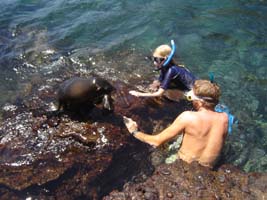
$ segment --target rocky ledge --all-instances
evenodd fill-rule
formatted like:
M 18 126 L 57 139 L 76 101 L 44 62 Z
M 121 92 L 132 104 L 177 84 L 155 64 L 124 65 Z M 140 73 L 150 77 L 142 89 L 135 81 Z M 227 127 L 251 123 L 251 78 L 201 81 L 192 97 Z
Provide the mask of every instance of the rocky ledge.
M 172 164 L 155 164 L 155 160 L 161 160 L 155 155 L 155 150 L 131 137 L 125 127 L 122 120 L 123 115 L 131 117 L 138 122 L 144 131 L 155 132 L 161 130 L 174 120 L 177 115 L 184 110 L 188 109 L 186 102 L 175 103 L 171 101 L 162 99 L 159 101 L 155 99 L 136 98 L 128 94 L 129 86 L 117 81 L 112 83 L 117 90 L 113 95 L 115 109 L 113 113 L 104 113 L 100 105 L 91 110 L 83 109 L 79 113 L 63 112 L 54 114 L 51 103 L 56 101 L 55 92 L 59 83 L 65 78 L 53 79 L 46 79 L 43 83 L 30 86 L 26 94 L 19 96 L 13 104 L 7 104 L 3 107 L 0 130 L 0 199 L 10 199 L 14 200 L 27 199 L 106 199 L 188 199 L 267 199 L 267 174 L 245 173 L 231 166 L 223 165 L 213 172 L 194 163 L 189 165 L 179 160 Z
M 148 146 L 137 141 L 129 134 L 123 123 L 122 116 L 126 115 L 138 121 L 146 131 L 151 131 L 167 126 L 184 107 L 181 103 L 175 103 L 167 101 L 148 100 L 131 96 L 128 92 L 128 86 L 118 81 L 112 83 L 116 89 L 113 95 L 115 108 L 113 113 L 105 113 L 100 105 L 92 109 L 83 108 L 77 112 L 56 112 L 52 109 L 56 103 L 56 90 L 59 84 L 64 78 L 52 78 L 31 86 L 28 93 L 17 97 L 14 103 L 5 105 L 2 110 L 0 133 L 0 199 L 100 199 L 111 191 L 122 187 L 126 182 L 138 179 L 142 181 L 154 171 L 149 158 L 150 151 Z
M 152 176 L 148 178 L 145 182 L 139 183 L 128 183 L 124 185 L 122 191 L 113 191 L 107 196 L 102 199 L 107 200 L 127 200 L 131 199 L 146 200 L 189 199 L 248 199 L 246 200 L 259 199 L 263 200 L 267 198 L 267 174 L 253 173 L 245 173 L 231 165 L 223 165 L 214 171 L 201 166 L 197 163 L 188 164 L 180 160 L 178 160 L 171 164 L 163 164 L 157 167 Z

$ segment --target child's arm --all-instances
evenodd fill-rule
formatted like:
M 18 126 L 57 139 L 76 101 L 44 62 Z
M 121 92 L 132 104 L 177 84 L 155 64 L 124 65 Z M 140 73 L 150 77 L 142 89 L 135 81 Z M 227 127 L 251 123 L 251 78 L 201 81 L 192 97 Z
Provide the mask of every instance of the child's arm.
M 159 88 L 156 92 L 150 93 L 149 92 L 145 93 L 132 90 L 128 92 L 130 93 L 130 94 L 137 97 L 155 97 L 162 96 L 162 94 L 163 94 L 165 90 L 161 88 Z

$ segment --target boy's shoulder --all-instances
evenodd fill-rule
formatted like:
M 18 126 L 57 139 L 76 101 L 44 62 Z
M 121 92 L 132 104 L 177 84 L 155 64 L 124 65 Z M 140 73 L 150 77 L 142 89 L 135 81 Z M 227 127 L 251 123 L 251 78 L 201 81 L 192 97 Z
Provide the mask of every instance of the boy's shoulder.
M 197 112 L 195 111 L 185 111 L 181 113 L 177 118 L 178 118 L 183 121 L 192 121 L 194 117 L 195 119 Z

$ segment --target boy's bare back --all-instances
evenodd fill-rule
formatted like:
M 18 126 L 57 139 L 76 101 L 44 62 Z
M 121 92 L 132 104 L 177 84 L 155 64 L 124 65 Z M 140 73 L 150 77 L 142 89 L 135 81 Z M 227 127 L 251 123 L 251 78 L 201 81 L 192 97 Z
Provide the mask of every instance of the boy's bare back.
M 180 117 L 179 123 L 184 120 L 185 125 L 183 141 L 180 149 L 178 153 L 179 157 L 183 160 L 189 163 L 193 161 L 197 161 L 201 164 L 205 166 L 212 167 L 219 155 L 225 140 L 227 134 L 228 122 L 228 117 L 226 113 L 219 113 L 204 109 L 197 112 L 191 111 L 187 111 L 183 113 Z

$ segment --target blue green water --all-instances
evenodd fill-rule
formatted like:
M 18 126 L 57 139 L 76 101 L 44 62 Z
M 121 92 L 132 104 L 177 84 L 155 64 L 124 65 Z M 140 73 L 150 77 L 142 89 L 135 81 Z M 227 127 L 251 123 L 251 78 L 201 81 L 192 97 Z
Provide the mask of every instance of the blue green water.
M 130 1 L 114 0 L 105 1 L 101 0 L 6 0 L 1 2 L 0 13 L 0 102 L 1 106 L 13 100 L 21 91 L 33 75 L 39 74 L 41 76 L 56 73 L 61 64 L 62 57 L 69 57 L 82 68 L 77 69 L 84 72 L 84 64 L 90 61 L 92 65 L 91 70 L 101 75 L 124 80 L 139 80 L 140 85 L 147 83 L 141 80 L 152 80 L 153 74 L 150 62 L 145 59 L 155 47 L 163 43 L 169 43 L 171 39 L 175 40 L 177 47 L 176 60 L 184 64 L 200 78 L 208 78 L 208 72 L 214 72 L 216 82 L 222 87 L 222 102 L 229 106 L 232 113 L 239 119 L 239 125 L 234 128 L 232 135 L 228 137 L 224 152 L 225 156 L 229 162 L 249 171 L 267 171 L 267 104 L 267 2 L 263 0 L 215 0 L 211 1 L 173 0 L 166 1 L 158 0 L 134 0 Z M 46 62 L 45 57 L 53 55 L 53 62 Z M 23 60 L 23 64 L 18 64 L 18 60 Z

